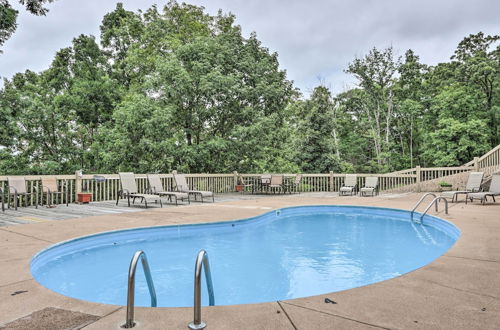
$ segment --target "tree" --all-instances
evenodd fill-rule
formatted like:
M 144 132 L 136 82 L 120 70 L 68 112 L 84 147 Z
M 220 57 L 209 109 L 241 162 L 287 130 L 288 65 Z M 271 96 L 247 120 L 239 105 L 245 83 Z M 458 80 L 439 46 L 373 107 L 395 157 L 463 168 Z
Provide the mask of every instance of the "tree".
M 395 114 L 396 116 L 395 134 L 399 136 L 400 144 L 400 156 L 401 160 L 397 167 L 414 167 L 414 149 L 416 149 L 418 156 L 419 147 L 417 143 L 420 141 L 421 130 L 421 120 L 426 104 L 426 99 L 425 76 L 429 68 L 419 62 L 419 58 L 412 50 L 408 50 L 405 54 L 404 60 L 398 67 L 399 78 L 396 83 L 395 88 L 395 94 L 398 110 Z M 406 158 L 406 144 L 409 157 L 409 162 Z
M 490 141 L 492 146 L 497 145 L 500 141 L 500 126 L 499 122 L 500 108 L 494 107 L 495 101 L 500 95 L 499 89 L 500 85 L 500 35 L 491 36 L 489 35 L 485 36 L 481 31 L 480 33 L 470 35 L 462 40 L 459 44 L 455 53 L 452 57 L 452 60 L 456 60 L 459 64 L 458 69 L 458 80 L 481 92 L 484 102 L 484 110 L 489 119 L 489 126 L 491 129 Z
M 434 166 L 458 166 L 467 162 L 477 155 L 483 154 L 489 150 L 488 139 L 487 126 L 485 122 L 478 119 L 473 119 L 466 122 L 461 122 L 452 118 L 443 118 L 438 121 L 437 129 L 429 133 L 426 138 L 426 148 L 423 154 L 424 158 L 427 159 L 428 163 Z
M 6 146 L 14 157 L 25 164 L 29 164 L 25 171 L 32 174 L 42 173 L 47 171 L 56 172 L 66 171 L 73 163 L 75 152 L 73 141 L 73 122 L 70 113 L 60 110 L 55 103 L 55 93 L 49 86 L 46 73 L 37 74 L 29 71 L 23 74 L 16 74 L 11 81 L 6 81 L 2 95 L 8 98 L 3 98 L 2 103 L 6 105 L 13 117 L 10 124 L 14 127 L 15 137 L 9 141 Z
M 394 75 L 399 65 L 399 61 L 394 61 L 392 46 L 382 51 L 373 48 L 363 59 L 356 59 L 348 65 L 347 73 L 351 73 L 358 79 L 360 87 L 364 90 L 365 94 L 360 109 L 367 120 L 369 124 L 373 139 L 374 148 L 379 166 L 388 166 L 389 159 L 388 155 L 391 137 L 392 121 L 394 117 L 394 98 L 393 89 L 395 81 Z
M 299 159 L 303 171 L 310 173 L 326 173 L 326 172 L 340 169 L 340 160 L 337 156 L 335 148 L 335 138 L 333 134 L 335 129 L 334 116 L 334 105 L 330 91 L 325 86 L 319 86 L 314 89 L 310 99 L 305 104 L 305 110 L 307 116 L 301 128 L 304 137 L 299 149 Z
M 175 168 L 186 171 L 218 172 L 233 169 L 241 171 L 277 165 L 276 160 L 285 167 L 288 161 L 280 139 L 287 138 L 281 135 L 287 114 L 285 110 L 288 102 L 295 92 L 284 71 L 280 70 L 276 54 L 271 54 L 260 43 L 254 34 L 247 39 L 242 36 L 240 27 L 234 24 L 234 15 L 207 16 L 200 7 L 171 2 L 160 13 L 155 6 L 143 15 L 143 35 L 138 42 L 129 46 L 124 59 L 128 68 L 137 74 L 132 78 L 125 104 L 120 105 L 114 115 L 115 127 L 104 132 L 127 144 L 136 142 L 134 154 L 122 161 L 122 167 L 140 160 L 136 158 L 151 152 L 154 159 L 163 159 L 162 155 L 151 146 L 155 143 L 141 143 L 147 139 L 155 141 L 146 131 L 154 130 L 154 124 L 164 128 L 165 134 L 159 136 L 172 145 L 169 152 L 173 160 L 164 162 L 160 169 L 167 170 Z M 160 109 L 164 116 L 155 116 L 156 122 L 150 120 L 140 107 L 144 107 L 147 99 L 148 109 Z M 130 127 L 135 124 L 144 131 L 143 138 L 139 137 L 136 130 Z M 119 36 L 124 35 L 118 30 L 113 31 Z M 128 112 L 141 113 L 139 117 Z M 115 36 L 108 35 L 111 41 Z M 263 159 L 271 156 L 275 159 Z
M 0 47 L 8 40 L 15 31 L 17 27 L 17 21 L 18 11 L 13 8 L 10 4 L 8 0 L 0 0 Z M 48 10 L 43 4 L 52 2 L 55 0 L 19 0 L 20 4 L 25 6 L 26 10 L 31 13 L 38 16 L 47 14 Z M 0 48 L 0 55 L 2 52 Z
M 113 77 L 128 89 L 135 74 L 128 69 L 126 61 L 129 49 L 136 45 L 141 44 L 141 38 L 143 38 L 145 27 L 140 15 L 130 11 L 125 10 L 122 3 L 117 3 L 116 9 L 112 12 L 105 15 L 100 27 L 101 33 L 101 44 L 103 51 L 109 58 L 112 62 L 110 73 Z
M 174 169 L 185 172 L 325 172 L 332 171 L 381 172 L 417 166 L 461 165 L 499 142 L 500 117 L 499 84 L 499 37 L 478 33 L 464 38 L 450 61 L 433 66 L 422 64 L 415 52 L 408 50 L 401 59 L 396 59 L 391 48 L 370 50 L 365 56 L 352 60 L 346 71 L 358 79 L 358 86 L 334 96 L 323 86 L 318 86 L 309 97 L 302 97 L 279 65 L 278 56 L 263 46 L 254 33 L 244 37 L 232 14 L 207 14 L 203 7 L 170 1 L 166 5 L 136 12 L 127 11 L 121 3 L 102 19 L 100 45 L 93 36 L 83 35 L 75 37 L 70 45 L 59 50 L 47 70 L 37 73 L 26 71 L 6 80 L 0 92 L 0 174 L 70 173 L 79 168 L 92 172 L 114 172 L 121 170 L 169 172 Z M 17 12 L 10 7 L 9 1 L 0 0 L 0 37 L 6 40 L 14 30 Z M 46 14 L 42 4 L 52 1 L 21 1 L 34 14 Z

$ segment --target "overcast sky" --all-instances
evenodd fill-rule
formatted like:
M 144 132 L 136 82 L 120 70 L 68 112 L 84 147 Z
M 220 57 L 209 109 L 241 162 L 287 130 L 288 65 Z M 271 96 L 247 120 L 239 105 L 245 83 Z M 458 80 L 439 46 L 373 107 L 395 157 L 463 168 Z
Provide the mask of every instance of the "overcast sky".
M 343 71 L 354 58 L 363 56 L 371 47 L 384 48 L 392 45 L 399 56 L 411 47 L 420 57 L 421 62 L 432 65 L 449 60 L 458 43 L 467 35 L 481 31 L 487 34 L 500 34 L 500 0 L 453 1 L 455 0 L 300 0 L 190 0 L 189 3 L 204 6 L 209 13 L 215 14 L 218 9 L 235 14 L 237 24 L 241 25 L 245 36 L 254 30 L 265 47 L 278 52 L 281 68 L 287 70 L 288 76 L 306 94 L 321 82 L 328 86 L 336 93 L 353 86 L 355 81 Z M 0 55 L 0 76 L 9 78 L 15 73 L 27 70 L 40 71 L 48 68 L 56 51 L 69 45 L 72 39 L 80 34 L 91 34 L 99 37 L 99 25 L 104 15 L 115 8 L 117 0 L 58 0 L 47 6 L 50 11 L 46 17 L 33 16 L 20 8 L 19 26 L 12 38 L 3 46 L 4 54 Z M 127 10 L 145 9 L 155 3 L 161 6 L 167 1 L 131 0 L 122 0 Z M 14 6 L 19 7 L 18 0 L 10 0 Z

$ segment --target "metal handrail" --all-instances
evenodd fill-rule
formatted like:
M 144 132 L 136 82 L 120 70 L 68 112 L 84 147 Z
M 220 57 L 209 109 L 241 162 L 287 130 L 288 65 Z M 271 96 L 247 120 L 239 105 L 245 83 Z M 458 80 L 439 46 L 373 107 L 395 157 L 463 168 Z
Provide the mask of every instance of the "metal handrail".
M 144 251 L 138 250 L 133 256 L 130 264 L 128 276 L 127 308 L 126 317 L 126 323 L 121 327 L 126 328 L 131 328 L 135 326 L 134 317 L 134 310 L 135 288 L 135 277 L 137 265 L 138 261 L 141 260 L 149 291 L 151 298 L 151 307 L 157 307 L 157 301 L 155 289 L 146 255 Z
M 209 305 L 214 306 L 215 302 L 214 297 L 214 293 L 209 262 L 208 255 L 205 250 L 201 250 L 198 254 L 195 264 L 194 291 L 194 320 L 188 324 L 188 327 L 193 330 L 204 329 L 207 324 L 201 321 L 201 277 L 202 267 L 206 268 L 205 269 L 205 275 L 209 296 Z
M 439 201 L 440 200 L 444 200 L 445 204 L 445 214 L 448 214 L 448 203 L 447 199 L 441 196 L 434 198 L 422 214 L 420 218 L 420 223 L 423 223 L 423 218 L 429 209 L 431 208 L 432 204 L 436 204 L 436 211 L 437 209 L 437 204 Z
M 434 198 L 437 198 L 436 194 L 435 194 L 431 192 L 424 194 L 420 199 L 415 205 L 411 212 L 411 220 L 413 220 L 413 215 L 418 206 L 422 203 L 425 198 L 430 195 L 434 196 Z M 436 203 L 435 208 L 436 212 L 438 211 L 438 207 Z

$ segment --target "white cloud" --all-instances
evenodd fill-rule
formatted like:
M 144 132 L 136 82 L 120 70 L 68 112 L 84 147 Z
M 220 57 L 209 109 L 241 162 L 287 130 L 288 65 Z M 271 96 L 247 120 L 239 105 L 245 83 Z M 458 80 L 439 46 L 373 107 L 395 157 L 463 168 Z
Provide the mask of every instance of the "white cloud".
M 234 13 L 245 34 L 256 31 L 259 39 L 272 51 L 277 51 L 282 68 L 287 70 L 288 76 L 304 92 L 316 86 L 320 76 L 336 92 L 342 91 L 345 86 L 353 83 L 352 77 L 342 72 L 356 56 L 362 56 L 373 47 L 382 48 L 392 45 L 401 55 L 410 47 L 421 57 L 421 61 L 430 65 L 449 60 L 460 40 L 467 35 L 481 31 L 490 34 L 500 34 L 500 21 L 497 16 L 500 11 L 500 1 L 494 0 L 461 1 L 449 0 L 434 1 L 428 0 L 415 1 L 405 0 L 361 0 L 345 1 L 319 0 L 315 1 L 211 0 L 196 0 L 189 3 L 203 6 L 214 15 L 220 7 L 225 12 Z M 4 54 L 0 56 L 0 75 L 6 77 L 27 69 L 39 71 L 48 67 L 56 51 L 69 45 L 72 38 L 82 34 L 99 35 L 99 26 L 104 14 L 114 9 L 116 2 L 99 0 L 59 0 L 49 5 L 50 11 L 46 17 L 37 17 L 21 12 L 18 31 L 5 45 Z M 125 7 L 130 10 L 145 9 L 155 2 L 146 0 L 123 0 Z M 160 6 L 166 2 L 156 1 Z

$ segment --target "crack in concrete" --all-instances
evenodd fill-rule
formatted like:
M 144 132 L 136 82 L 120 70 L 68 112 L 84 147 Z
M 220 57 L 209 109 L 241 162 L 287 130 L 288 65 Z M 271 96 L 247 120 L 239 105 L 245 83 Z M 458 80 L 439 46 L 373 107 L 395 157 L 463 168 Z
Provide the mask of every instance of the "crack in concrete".
M 500 297 L 493 296 L 486 294 L 476 292 L 458 288 L 450 286 L 445 285 L 431 280 L 426 280 L 426 282 L 430 283 L 446 288 L 454 290 L 461 292 L 477 295 L 478 296 L 492 298 L 496 300 L 500 300 Z
M 393 329 L 377 325 L 362 321 L 343 316 L 336 314 L 329 313 L 324 311 L 316 310 L 316 309 L 298 305 L 282 301 L 283 304 L 287 304 L 293 306 L 317 312 L 323 314 L 335 317 L 337 317 L 354 322 L 374 327 L 381 329 L 387 330 L 391 330 Z
M 461 259 L 471 260 L 483 262 L 498 263 L 500 263 L 500 261 L 494 260 L 482 259 L 466 257 L 450 255 L 444 255 L 441 257 L 447 257 Z
M 0 285 L 0 289 L 5 288 L 9 286 L 19 284 L 25 282 L 33 281 L 35 279 L 31 278 L 29 279 L 27 279 L 19 281 L 8 283 L 9 284 Z
M 40 238 L 35 237 L 33 236 L 20 233 L 13 231 L 7 230 L 4 228 L 0 228 L 0 230 L 2 230 L 10 233 L 15 234 L 26 237 L 41 241 L 53 244 L 56 242 L 54 242 Z
M 294 323 L 289 315 L 281 304 L 281 302 L 279 301 L 277 301 L 278 304 L 291 324 L 295 330 L 299 330 L 298 329 Z
M 123 309 L 125 307 L 118 307 L 117 309 L 113 310 L 110 312 L 102 316 L 97 320 L 90 323 L 86 324 L 83 326 L 77 329 L 78 330 L 80 330 L 86 328 L 86 327 L 91 325 L 95 323 L 100 321 L 100 320 L 113 314 Z

